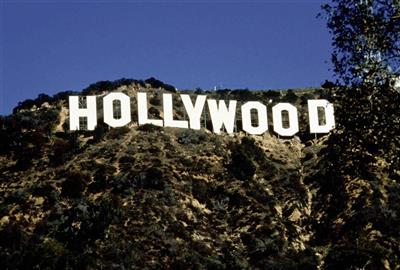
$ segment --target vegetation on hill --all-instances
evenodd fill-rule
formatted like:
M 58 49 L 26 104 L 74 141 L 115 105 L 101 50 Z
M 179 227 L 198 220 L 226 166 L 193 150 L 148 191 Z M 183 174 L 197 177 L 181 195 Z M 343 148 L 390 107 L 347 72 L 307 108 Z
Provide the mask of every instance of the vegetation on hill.
M 110 129 L 101 121 L 95 131 L 67 131 L 65 122 L 69 120 L 65 114 L 66 98 L 62 96 L 26 108 L 18 108 L 12 115 L 1 118 L 0 215 L 0 260 L 5 268 L 72 268 L 203 269 L 314 269 L 320 267 L 335 269 L 339 266 L 360 265 L 369 259 L 374 269 L 395 268 L 399 236 L 393 225 L 398 223 L 398 163 L 388 163 L 388 155 L 395 156 L 397 151 L 383 151 L 378 149 L 389 149 L 394 144 L 385 137 L 376 141 L 374 148 L 382 155 L 372 161 L 366 149 L 355 149 L 350 139 L 344 141 L 339 132 L 318 139 L 308 136 L 280 139 L 272 133 L 250 137 L 241 132 L 233 136 L 216 135 L 204 128 L 199 131 L 158 127 L 149 125 Z M 251 95 L 248 99 L 266 102 L 273 98 L 273 103 L 289 100 L 301 108 L 308 98 L 330 97 L 340 89 L 278 92 L 266 91 L 227 90 L 208 93 L 212 98 L 231 99 Z M 160 93 L 166 90 L 149 86 L 143 90 L 148 91 L 151 106 L 157 111 L 161 111 Z M 358 117 L 343 106 L 338 113 L 339 118 L 350 122 Z M 139 88 L 135 82 L 113 89 L 131 94 Z M 393 114 L 396 106 L 383 99 L 382 104 L 392 104 L 384 109 Z M 184 117 L 182 105 L 177 102 L 177 118 Z M 331 172 L 334 167 L 347 169 L 345 176 L 341 171 Z M 380 177 L 385 177 L 384 185 L 380 185 Z M 357 255 L 360 259 L 355 263 L 352 258 Z M 353 126 L 355 130 L 367 123 Z M 361 171 L 367 176 L 361 178 Z
M 0 215 L 0 259 L 4 267 L 23 269 L 28 267 L 53 268 L 157 268 L 240 269 L 262 267 L 268 264 L 272 270 L 284 267 L 309 269 L 317 265 L 319 260 L 309 243 L 311 222 L 310 209 L 310 192 L 302 181 L 305 169 L 302 163 L 304 146 L 299 139 L 281 140 L 272 134 L 250 138 L 239 132 L 236 136 L 216 135 L 205 129 L 198 131 L 156 127 L 151 125 L 134 126 L 112 129 L 100 123 L 94 132 L 82 131 L 71 132 L 64 128 L 68 119 L 64 113 L 67 97 L 62 93 L 50 99 L 41 95 L 30 105 L 18 106 L 12 115 L 1 118 Z M 251 92 L 246 90 L 230 91 L 209 93 L 214 98 L 240 98 L 245 95 L 256 100 L 270 98 L 285 99 L 287 95 L 274 92 Z M 166 90 L 147 86 L 146 90 L 152 98 L 150 103 L 154 110 L 160 110 L 159 93 Z M 118 89 L 130 93 L 139 87 L 134 80 L 123 80 L 128 84 L 110 83 Z M 292 100 L 300 106 L 302 94 L 321 95 L 316 92 L 300 92 Z M 102 82 L 84 91 L 104 91 Z M 313 142 L 306 148 L 311 150 L 322 143 Z M 177 106 L 177 114 L 183 116 L 182 107 Z

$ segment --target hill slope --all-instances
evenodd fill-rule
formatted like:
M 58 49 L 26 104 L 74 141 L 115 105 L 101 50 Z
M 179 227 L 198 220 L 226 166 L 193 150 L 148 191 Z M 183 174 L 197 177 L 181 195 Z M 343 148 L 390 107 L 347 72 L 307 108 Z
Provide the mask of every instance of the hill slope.
M 377 224 L 372 220 L 360 220 L 372 213 L 362 213 L 363 205 L 357 205 L 361 199 L 370 200 L 374 184 L 358 178 L 347 183 L 331 180 L 329 167 L 332 144 L 329 136 L 317 138 L 309 135 L 304 124 L 298 137 L 281 139 L 273 134 L 250 137 L 241 132 L 233 136 L 213 134 L 205 128 L 199 131 L 157 127 L 149 125 L 108 129 L 105 125 L 93 132 L 66 132 L 66 92 L 52 98 L 41 96 L 39 100 L 21 103 L 11 116 L 2 118 L 0 178 L 0 259 L 5 268 L 18 268 L 125 269 L 337 269 L 356 269 L 363 266 L 367 269 L 398 269 L 398 255 L 399 237 L 392 228 L 398 220 L 399 195 L 398 184 L 385 180 L 386 203 L 393 203 L 388 207 L 383 204 L 377 205 L 376 211 L 381 213 L 384 208 L 391 217 L 386 225 Z M 330 97 L 328 91 L 312 89 L 292 92 L 225 90 L 206 94 L 220 99 L 257 100 L 278 102 L 289 101 L 297 105 L 304 123 L 306 118 L 302 106 L 309 97 Z M 133 95 L 140 88 L 148 92 L 153 116 L 159 116 L 160 110 L 159 96 L 163 91 L 177 91 L 157 81 L 146 82 L 125 80 L 111 83 L 98 83 L 84 90 L 85 94 L 103 95 L 106 87 Z M 336 214 L 332 198 L 343 192 L 342 186 L 349 196 L 338 197 L 347 210 Z M 354 234 L 354 239 L 349 236 L 354 227 L 363 231 L 364 235 Z M 182 108 L 177 107 L 176 117 L 183 117 Z M 377 172 L 383 165 L 378 165 L 372 171 Z M 376 247 L 363 246 L 373 242 Z

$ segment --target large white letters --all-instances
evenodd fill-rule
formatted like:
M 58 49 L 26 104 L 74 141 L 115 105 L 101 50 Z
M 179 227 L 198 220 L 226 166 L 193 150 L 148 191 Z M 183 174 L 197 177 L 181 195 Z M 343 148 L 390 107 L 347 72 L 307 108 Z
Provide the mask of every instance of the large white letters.
M 159 126 L 163 126 L 163 120 L 159 119 L 148 119 L 147 99 L 147 94 L 142 92 L 138 92 L 137 94 L 138 112 L 138 124 L 141 125 L 147 124 L 151 124 Z
M 308 110 L 309 116 L 310 132 L 313 133 L 327 133 L 332 129 L 333 129 L 335 125 L 334 112 L 333 104 L 330 103 L 326 100 L 321 99 L 323 100 L 308 100 Z M 319 121 L 318 108 L 322 108 L 324 109 L 325 117 L 325 123 L 324 125 L 320 125 Z
M 232 134 L 234 129 L 235 116 L 236 112 L 236 100 L 229 100 L 229 108 L 226 107 L 225 101 L 220 100 L 218 106 L 216 100 L 210 100 L 207 100 L 211 118 L 214 133 L 220 134 L 223 124 L 228 134 Z
M 163 119 L 149 119 L 148 114 L 147 93 L 138 91 L 137 96 L 138 125 L 153 124 L 159 126 L 182 128 L 189 128 L 197 130 L 201 129 L 201 118 L 207 100 L 209 113 L 214 133 L 219 134 L 224 128 L 229 135 L 234 132 L 235 124 L 237 101 L 230 99 L 227 104 L 224 100 L 207 99 L 206 95 L 197 95 L 194 104 L 188 94 L 181 94 L 180 96 L 189 120 L 174 119 L 173 95 L 169 93 L 163 93 Z M 70 130 L 78 130 L 83 129 L 94 130 L 97 124 L 96 96 L 88 96 L 84 97 L 74 96 L 69 96 L 69 114 Z M 128 124 L 131 120 L 131 104 L 129 95 L 119 92 L 112 92 L 103 97 L 103 104 L 104 122 L 112 127 L 120 127 Z M 309 129 L 311 133 L 328 133 L 335 127 L 334 110 L 334 106 L 325 99 L 308 100 Z M 252 135 L 260 135 L 268 131 L 267 107 L 259 101 L 250 101 L 245 103 L 241 107 L 242 127 L 244 131 Z M 288 103 L 279 103 L 272 107 L 272 118 L 274 131 L 281 136 L 292 136 L 299 132 L 299 125 L 298 112 L 296 107 Z M 287 112 L 288 119 L 283 119 L 283 112 Z M 257 122 L 251 120 L 254 115 L 257 115 Z M 320 115 L 323 111 L 324 117 Z M 326 121 L 321 121 L 321 118 Z
M 96 96 L 86 96 L 86 108 L 79 108 L 79 96 L 69 96 L 69 114 L 70 126 L 70 130 L 80 130 L 80 123 L 79 118 L 84 116 L 87 120 L 87 130 L 94 130 L 97 124 L 97 119 L 96 100 Z
M 164 120 L 164 125 L 167 127 L 187 128 L 188 128 L 188 122 L 184 120 L 174 120 L 173 117 L 173 107 L 172 94 L 163 94 L 163 100 Z
M 279 103 L 272 108 L 273 117 L 273 121 L 274 131 L 278 133 L 279 135 L 284 136 L 292 136 L 296 134 L 299 130 L 298 117 L 298 115 L 296 107 L 288 103 Z M 286 128 L 283 127 L 282 114 L 283 111 L 287 111 L 288 113 L 289 126 L 290 127 Z
M 182 94 L 181 97 L 183 103 L 189 118 L 190 126 L 191 129 L 199 130 L 200 129 L 201 115 L 202 114 L 206 99 L 206 95 L 198 95 L 195 102 L 195 105 L 193 106 L 192 102 L 189 95 Z
M 130 98 L 123 93 L 114 92 L 107 95 L 103 98 L 104 121 L 104 122 L 112 127 L 119 127 L 123 126 L 127 124 L 131 121 L 131 117 Z M 120 118 L 116 120 L 114 113 L 114 101 L 120 101 Z
M 262 134 L 268 130 L 267 110 L 266 106 L 259 102 L 248 102 L 241 106 L 242 121 L 243 129 L 243 130 L 249 133 L 249 134 L 258 135 Z M 258 115 L 258 125 L 257 127 L 253 127 L 252 123 L 251 112 L 252 108 L 256 110 Z

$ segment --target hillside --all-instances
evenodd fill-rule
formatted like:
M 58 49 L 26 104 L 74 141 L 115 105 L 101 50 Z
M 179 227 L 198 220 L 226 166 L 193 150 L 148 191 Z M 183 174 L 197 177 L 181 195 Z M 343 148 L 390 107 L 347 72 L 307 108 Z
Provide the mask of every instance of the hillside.
M 259 100 L 266 104 L 289 102 L 297 106 L 300 118 L 300 132 L 294 138 L 280 138 L 272 131 L 262 136 L 248 136 L 239 130 L 233 137 L 225 134 L 217 135 L 210 132 L 210 119 L 201 119 L 206 127 L 198 131 L 172 128 L 162 128 L 150 125 L 136 126 L 135 121 L 127 127 L 111 129 L 101 123 L 95 131 L 68 131 L 67 96 L 73 92 L 60 93 L 52 97 L 41 95 L 35 100 L 29 100 L 19 104 L 12 115 L 1 118 L 0 149 L 0 263 L 6 269 L 48 268 L 53 269 L 400 269 L 400 238 L 398 230 L 400 205 L 399 168 L 393 158 L 400 148 L 395 142 L 384 145 L 380 140 L 372 159 L 364 161 L 371 148 L 357 153 L 354 142 L 350 147 L 340 132 L 318 137 L 308 134 L 306 106 L 307 100 L 313 98 L 333 99 L 333 90 L 323 88 L 282 91 L 221 90 L 214 92 L 195 91 L 217 99 Z M 160 96 L 162 92 L 195 94 L 187 90 L 178 90 L 153 78 L 145 81 L 125 80 L 96 83 L 83 90 L 82 95 L 103 95 L 109 91 L 121 91 L 133 97 L 139 89 L 148 93 L 150 105 L 149 113 L 153 117 L 162 117 Z M 353 166 L 357 160 L 369 166 L 361 174 Z M 176 107 L 175 115 L 179 120 L 185 117 L 182 107 Z M 394 125 L 389 131 L 396 137 L 399 127 Z M 361 138 L 354 131 L 349 138 Z M 340 106 L 339 119 L 345 114 Z

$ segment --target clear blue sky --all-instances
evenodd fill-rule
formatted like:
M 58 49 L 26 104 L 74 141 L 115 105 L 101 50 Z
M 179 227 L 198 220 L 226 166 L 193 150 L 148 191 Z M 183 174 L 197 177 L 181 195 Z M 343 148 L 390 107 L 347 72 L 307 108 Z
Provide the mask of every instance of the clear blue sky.
M 10 1 L 0 0 L 1 18 L 0 46 L 1 50 L 0 93 L 0 114 L 8 114 L 17 103 L 28 98 L 34 98 L 40 93 L 52 94 L 67 90 L 80 90 L 99 80 L 114 80 L 123 77 L 138 79 L 145 79 L 152 76 L 180 88 L 197 88 L 209 89 L 216 85 L 230 88 L 275 89 L 318 86 L 326 79 L 331 79 L 330 65 L 331 41 L 324 21 L 315 17 L 324 1 L 200 1 L 85 1 L 81 4 L 76 1 Z

